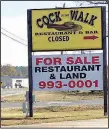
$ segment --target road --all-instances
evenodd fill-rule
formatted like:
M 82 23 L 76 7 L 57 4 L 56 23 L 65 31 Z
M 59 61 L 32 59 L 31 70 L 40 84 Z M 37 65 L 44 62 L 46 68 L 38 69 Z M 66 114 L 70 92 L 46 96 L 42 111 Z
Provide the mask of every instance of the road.
M 94 100 L 85 100 L 75 101 L 71 102 L 73 101 L 67 102 L 63 101 L 59 101 L 47 102 L 49 101 L 45 102 L 46 101 L 42 102 L 35 102 L 33 106 L 36 107 L 40 107 L 55 106 L 66 106 L 81 105 L 103 105 L 103 99 L 98 99 Z M 2 102 L 1 104 L 1 108 L 21 108 L 22 107 L 22 103 L 17 103 L 19 102 L 15 103 L 7 102 Z
M 17 88 L 15 89 L 1 89 L 1 95 L 2 97 L 7 96 L 19 94 L 25 94 L 27 90 L 26 88 L 19 88 L 21 89 Z
M 34 103 L 34 107 L 40 107 L 55 106 L 66 106 L 81 105 L 103 105 L 103 99 L 98 99 L 94 100 L 88 100 L 74 101 L 67 102 L 63 101 L 57 101 L 47 102 L 49 101 L 45 102 L 38 102 Z M 25 94 L 27 89 L 25 88 L 19 88 L 21 89 L 17 88 L 19 89 L 2 89 L 1 94 L 2 97 L 11 95 L 20 94 Z M 1 102 L 1 108 L 8 108 L 6 107 L 10 108 L 14 107 L 15 108 L 22 107 L 22 103 L 17 103 L 19 102 L 14 103 L 8 102 Z
M 2 128 L 75 128 L 73 127 L 80 128 L 108 128 L 108 119 L 107 118 L 105 119 L 99 119 L 85 120 L 71 121 L 56 122 L 50 123 L 43 123 L 39 124 L 27 125 L 23 125 L 9 126 L 2 126 Z

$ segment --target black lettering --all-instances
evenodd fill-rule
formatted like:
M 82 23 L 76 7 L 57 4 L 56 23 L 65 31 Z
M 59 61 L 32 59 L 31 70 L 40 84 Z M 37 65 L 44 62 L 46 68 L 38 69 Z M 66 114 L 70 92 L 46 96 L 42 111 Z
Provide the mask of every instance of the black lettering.
M 72 31 L 69 31 L 68 34 L 72 34 Z
M 45 16 L 43 16 L 42 19 L 43 19 L 43 23 L 46 25 L 50 24 L 49 23 L 49 19 Z
M 58 35 L 58 32 L 55 32 L 55 35 Z
M 39 35 L 42 35 L 42 33 L 39 33 Z
M 55 32 L 52 32 L 52 35 L 55 35 Z
M 38 73 L 36 72 L 41 72 L 41 67 L 35 67 L 35 72 Z
M 47 72 L 47 67 L 42 67 L 42 72 Z
M 67 73 L 66 78 L 67 79 L 72 79 L 71 75 L 69 74 L 71 73 Z
M 86 74 L 84 73 L 80 73 L 80 78 L 86 78 Z
M 43 28 L 43 24 L 41 25 L 38 23 L 42 20 L 41 19 L 37 19 L 36 24 L 37 22 L 37 26 L 40 28 Z
M 56 18 L 56 22 L 62 21 L 62 19 L 60 17 L 60 11 L 56 12 L 55 11 Z
M 83 12 L 81 11 L 79 16 L 77 20 L 78 21 L 84 22 L 83 21 Z
M 76 34 L 76 32 L 72 32 L 75 34 Z
M 89 34 L 89 31 L 85 31 L 86 34 Z
M 76 20 L 77 19 L 78 11 L 73 10 L 75 11 L 71 10 L 70 13 L 71 20 Z
M 74 80 L 74 78 L 78 78 L 77 79 L 79 78 L 79 73 L 73 73 L 72 75 Z
M 64 32 L 64 35 L 67 35 L 67 32 Z
M 101 65 L 94 65 L 97 67 L 97 70 L 98 72 Z
M 51 37 L 48 37 L 48 41 L 51 42 Z
M 66 41 L 66 36 L 63 36 L 63 41 Z
M 49 66 L 48 68 L 48 72 L 53 72 L 54 70 L 52 66 Z
M 60 72 L 64 72 L 62 71 L 66 72 L 66 70 L 64 66 L 62 66 L 60 70 Z
M 93 34 L 93 31 L 90 31 L 90 34 Z
M 56 72 L 60 72 L 59 71 L 60 66 L 54 66 L 55 69 L 56 67 Z
M 62 73 L 60 73 L 60 79 L 66 79 L 66 78 L 62 76 Z
M 55 14 L 51 13 L 49 15 L 50 22 L 53 23 L 55 22 L 55 19 L 52 19 L 54 15 Z
M 94 24 L 94 20 L 98 19 L 97 18 L 97 16 L 92 15 L 92 16 L 89 22 L 89 25 L 93 26 Z
M 69 37 L 67 35 L 66 37 L 66 41 L 69 41 Z
M 47 35 L 46 31 L 45 33 L 44 31 L 43 35 Z
M 58 37 L 56 35 L 55 40 L 56 41 L 58 41 Z
M 83 65 L 83 68 L 82 66 L 81 71 L 87 71 L 87 69 L 85 65 Z
M 56 79 L 56 76 L 53 74 L 51 74 L 50 77 L 50 79 Z
M 88 71 L 94 71 L 94 65 L 90 66 L 92 65 L 88 65 Z
M 94 31 L 94 34 L 97 34 L 98 32 L 99 31 Z
M 48 36 L 49 35 L 52 33 L 48 32 Z
M 81 31 L 79 31 L 79 34 L 83 34 L 83 32 Z
M 60 35 L 63 35 L 63 32 L 60 32 Z
M 86 13 L 86 16 L 84 20 L 84 23 L 88 23 L 89 21 L 87 19 L 89 15 L 89 13 Z
M 39 33 L 35 33 L 36 36 L 40 34 Z
M 58 41 L 62 41 L 62 36 L 59 36 L 59 37 Z
M 79 72 L 80 70 L 80 66 L 76 65 L 78 66 L 74 66 L 74 71 L 78 70 Z
M 67 66 L 67 71 L 70 71 L 68 72 L 73 71 L 73 66 L 69 67 L 71 66 Z

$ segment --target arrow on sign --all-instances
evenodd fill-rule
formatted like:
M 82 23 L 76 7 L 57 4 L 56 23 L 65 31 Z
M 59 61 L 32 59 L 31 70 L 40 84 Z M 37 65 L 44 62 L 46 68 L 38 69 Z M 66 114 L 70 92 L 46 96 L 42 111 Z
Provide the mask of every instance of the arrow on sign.
M 99 37 L 92 35 L 94 36 L 85 36 L 83 37 L 85 40 L 88 39 L 94 40 L 98 38 Z

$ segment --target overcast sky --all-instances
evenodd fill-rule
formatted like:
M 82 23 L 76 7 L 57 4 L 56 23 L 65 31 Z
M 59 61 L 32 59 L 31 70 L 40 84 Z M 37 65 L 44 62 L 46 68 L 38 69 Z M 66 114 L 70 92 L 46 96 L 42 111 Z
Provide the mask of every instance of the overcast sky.
M 80 2 L 64 1 L 40 1 L 42 2 L 38 1 L 2 1 L 1 4 L 1 27 L 26 40 L 26 41 L 20 40 L 20 39 L 13 36 L 8 33 L 2 29 L 0 30 L 4 33 L 20 41 L 25 44 L 27 44 L 27 10 L 28 9 L 47 8 L 55 8 L 56 6 L 58 7 L 62 7 L 65 2 L 67 8 L 68 7 L 74 7 L 78 5 L 79 3 Z M 11 39 L 10 39 L 2 34 L 1 35 L 1 64 L 10 64 L 16 66 L 27 66 L 28 64 L 27 50 L 27 46 L 22 45 L 16 42 Z M 87 6 L 87 4 L 86 2 L 84 6 Z M 89 4 L 88 6 L 90 6 Z

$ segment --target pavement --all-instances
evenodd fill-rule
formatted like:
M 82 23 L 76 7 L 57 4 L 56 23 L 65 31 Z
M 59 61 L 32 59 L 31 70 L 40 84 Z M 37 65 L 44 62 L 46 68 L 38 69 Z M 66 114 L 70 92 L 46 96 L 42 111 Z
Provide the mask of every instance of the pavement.
M 3 97 L 13 95 L 22 94 L 26 94 L 27 89 L 25 88 L 14 88 L 16 89 L 12 88 L 14 89 L 9 88 L 11 89 L 4 88 L 6 89 L 1 89 L 1 97 Z
M 49 101 L 40 102 L 36 101 L 33 106 L 36 107 L 40 107 L 55 106 L 66 106 L 81 105 L 103 105 L 104 101 L 103 99 L 96 99 L 94 100 L 87 100 L 73 101 L 67 102 L 69 101 L 65 102 L 67 101 L 53 101 L 49 102 L 51 101 L 47 102 Z M 1 97 L 9 96 L 12 95 L 21 94 L 25 94 L 27 90 L 27 88 L 16 88 L 18 89 L 14 88 L 16 89 L 2 89 L 1 92 Z M 10 108 L 14 107 L 15 108 L 20 108 L 22 107 L 22 103 L 20 102 L 3 102 L 2 100 L 1 104 L 1 108 L 8 108 L 6 107 Z M 38 94 L 40 94 L 39 92 Z
M 87 100 L 73 101 L 68 102 L 64 101 L 54 101 L 50 102 L 46 101 L 47 102 L 43 101 L 45 102 L 36 102 L 32 105 L 35 107 L 41 107 L 56 106 L 67 106 L 82 105 L 103 105 L 103 99 L 97 99 L 93 100 Z M 1 102 L 1 108 L 8 108 L 6 107 L 11 108 L 22 108 L 22 103 L 14 102 L 15 103 L 9 102 Z
M 29 127 L 34 128 L 42 128 L 40 127 L 45 128 L 53 128 L 51 127 L 60 128 L 58 127 L 67 128 L 65 127 L 70 128 L 76 127 L 79 128 L 83 128 L 81 127 L 85 128 L 89 127 L 90 128 L 94 128 L 92 127 L 99 128 L 108 128 L 108 119 L 106 118 L 104 119 L 98 119 L 86 120 L 72 121 L 57 122 L 51 123 L 45 123 L 39 124 L 29 125 L 25 125 L 11 126 L 2 126 L 2 128 L 21 128 L 19 127 L 24 128 L 24 127 L 27 128 L 31 128 Z

